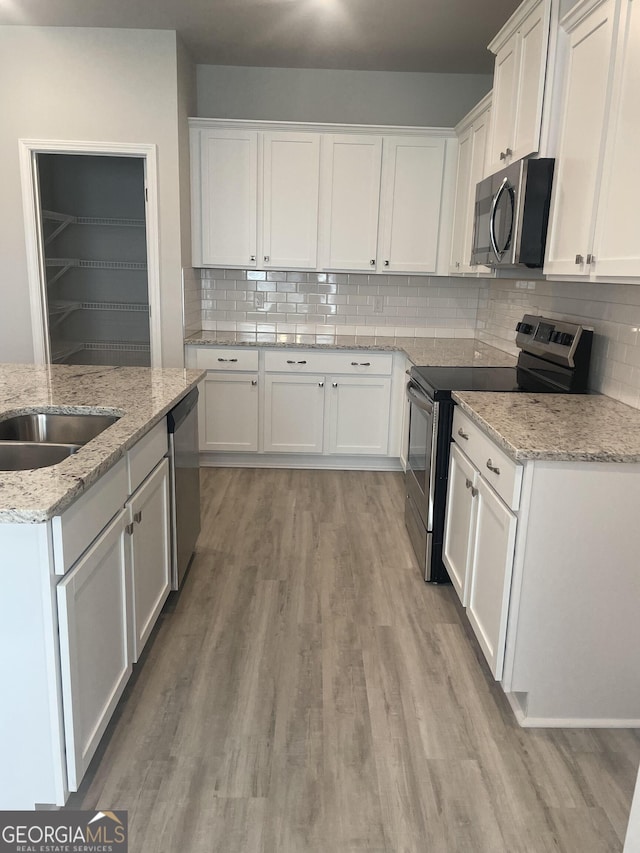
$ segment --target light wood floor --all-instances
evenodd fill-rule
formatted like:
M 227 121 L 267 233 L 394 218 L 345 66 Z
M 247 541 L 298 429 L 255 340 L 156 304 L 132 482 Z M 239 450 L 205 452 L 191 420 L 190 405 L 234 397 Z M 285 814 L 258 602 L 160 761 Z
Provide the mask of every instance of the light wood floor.
M 196 557 L 178 600 L 169 602 L 83 786 L 68 807 L 129 809 L 131 853 L 351 853 L 520 853 L 610 853 L 621 849 L 640 755 L 640 732 L 520 730 L 464 624 L 452 587 L 433 587 L 421 581 L 403 526 L 403 479 L 399 474 L 228 469 L 203 470 L 203 530 Z

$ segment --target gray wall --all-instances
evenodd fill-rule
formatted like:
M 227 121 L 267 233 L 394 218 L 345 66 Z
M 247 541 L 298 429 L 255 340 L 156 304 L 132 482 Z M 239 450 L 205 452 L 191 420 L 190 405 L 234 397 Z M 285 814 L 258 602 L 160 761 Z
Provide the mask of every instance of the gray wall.
M 30 27 L 0 27 L 0 101 L 3 110 L 0 125 L 0 255 L 3 264 L 0 282 L 0 361 L 33 361 L 33 348 L 18 148 L 18 139 L 155 143 L 158 149 L 161 314 L 163 359 L 166 366 L 183 366 L 183 357 L 178 114 L 178 78 L 175 31 L 163 31 Z
M 198 117 L 291 121 L 429 126 L 454 126 L 492 87 L 492 77 L 487 75 L 446 74 L 265 68 L 199 65 L 197 69 L 197 107 Z

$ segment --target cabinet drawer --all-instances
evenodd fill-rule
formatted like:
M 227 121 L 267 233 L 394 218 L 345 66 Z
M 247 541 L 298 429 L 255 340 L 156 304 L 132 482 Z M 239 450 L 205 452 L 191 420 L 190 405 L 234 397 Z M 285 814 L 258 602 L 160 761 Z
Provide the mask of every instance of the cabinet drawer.
M 259 353 L 257 349 L 251 349 L 247 347 L 234 349 L 229 347 L 220 348 L 200 347 L 196 349 L 196 367 L 200 369 L 234 371 L 258 371 Z
M 366 375 L 390 375 L 392 371 L 393 353 L 373 353 L 364 351 L 356 352 L 328 352 L 313 350 L 296 351 L 292 350 L 275 350 L 265 352 L 265 371 L 270 372 L 299 372 Z
M 476 467 L 484 478 L 495 490 L 510 509 L 517 509 L 519 505 L 523 467 L 512 460 L 469 418 L 456 406 L 453 421 L 453 436 L 454 440 Z
M 52 524 L 55 571 L 60 576 L 69 569 L 115 515 L 124 505 L 128 497 L 127 463 L 124 457 L 94 485 L 60 516 L 53 517 Z
M 164 418 L 128 452 L 129 495 L 134 492 L 167 452 L 168 444 L 167 424 Z

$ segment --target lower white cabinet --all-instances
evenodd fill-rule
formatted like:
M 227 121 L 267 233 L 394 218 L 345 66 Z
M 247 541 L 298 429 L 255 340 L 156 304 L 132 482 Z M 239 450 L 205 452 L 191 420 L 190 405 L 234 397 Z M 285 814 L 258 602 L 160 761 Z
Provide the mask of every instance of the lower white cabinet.
M 467 615 L 495 679 L 500 680 L 502 676 L 504 656 L 517 519 L 482 477 L 478 477 L 474 498 L 477 502 L 475 530 L 473 534 L 473 555 L 470 570 Z
M 324 377 L 305 374 L 284 375 L 278 374 L 274 375 L 266 374 L 265 379 L 264 437 L 264 452 L 309 453 L 321 453 L 323 449 L 325 397 L 324 393 L 325 381 Z
M 133 639 L 133 661 L 137 662 L 170 591 L 170 567 L 169 490 L 169 462 L 164 458 L 127 503 L 128 519 L 127 530 L 131 552 Z
M 223 451 L 254 452 L 258 451 L 259 410 L 258 373 L 216 372 L 209 372 L 200 387 L 201 397 L 199 408 L 199 431 L 200 451 Z
M 128 513 L 122 509 L 57 587 L 62 689 L 68 782 L 70 791 L 76 791 L 95 751 L 132 671 L 132 653 L 129 632 L 130 617 L 128 610 L 128 544 L 125 530 Z
M 477 501 L 473 500 L 476 492 L 475 480 L 477 472 L 469 460 L 456 445 L 452 443 L 449 468 L 446 524 L 444 533 L 443 560 L 447 568 L 451 582 L 464 606 L 468 603 L 470 565 L 472 557 L 473 534 L 475 530 Z
M 367 455 L 386 455 L 388 451 L 389 431 L 389 413 L 391 390 L 391 379 L 383 377 L 342 377 L 330 377 L 327 392 L 329 396 L 327 449 L 330 454 Z

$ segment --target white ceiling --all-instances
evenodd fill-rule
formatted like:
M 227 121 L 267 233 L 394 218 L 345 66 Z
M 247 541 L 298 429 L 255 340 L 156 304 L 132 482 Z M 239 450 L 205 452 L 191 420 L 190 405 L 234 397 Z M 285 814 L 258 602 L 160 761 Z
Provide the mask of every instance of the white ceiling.
M 177 30 L 196 63 L 224 65 L 432 72 L 491 73 L 493 62 L 485 46 L 519 4 L 519 0 L 0 0 L 0 24 L 88 27 L 140 28 Z

